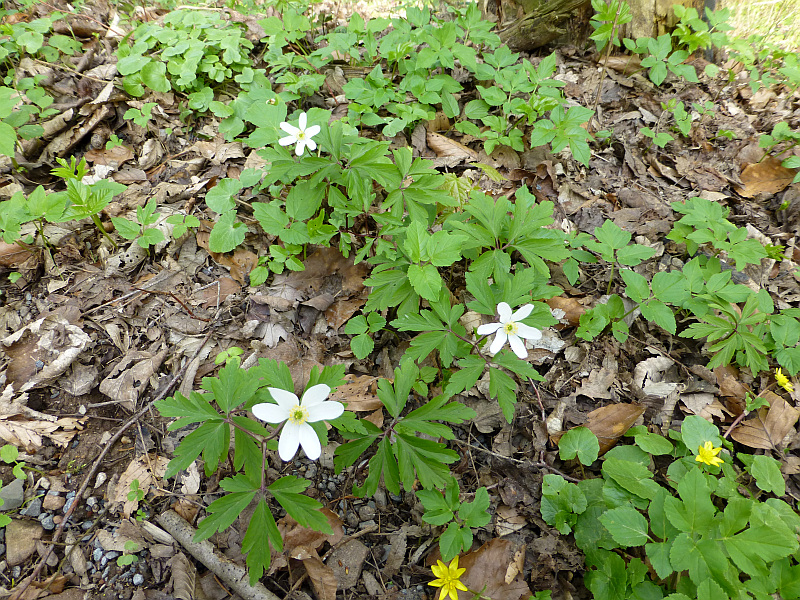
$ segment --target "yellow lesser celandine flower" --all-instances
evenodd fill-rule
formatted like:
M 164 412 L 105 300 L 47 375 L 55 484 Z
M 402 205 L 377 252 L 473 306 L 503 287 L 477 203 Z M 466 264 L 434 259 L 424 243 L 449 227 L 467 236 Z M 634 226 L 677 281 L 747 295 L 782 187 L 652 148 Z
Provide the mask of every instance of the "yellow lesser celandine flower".
M 466 571 L 466 568 L 458 568 L 458 555 L 451 562 L 449 566 L 444 564 L 441 560 L 436 561 L 438 564 L 431 567 L 432 572 L 438 579 L 428 583 L 431 586 L 441 588 L 439 600 L 443 600 L 449 596 L 450 600 L 458 600 L 458 590 L 468 591 L 468 589 L 460 580 L 461 575 Z
M 717 456 L 721 450 L 721 447 L 715 449 L 711 441 L 706 441 L 703 446 L 698 447 L 698 453 L 696 457 L 696 461 L 704 463 L 711 466 L 720 466 L 724 461 Z
M 793 384 L 786 375 L 783 374 L 781 368 L 776 369 L 775 376 L 777 384 L 788 392 L 793 392 L 794 388 Z

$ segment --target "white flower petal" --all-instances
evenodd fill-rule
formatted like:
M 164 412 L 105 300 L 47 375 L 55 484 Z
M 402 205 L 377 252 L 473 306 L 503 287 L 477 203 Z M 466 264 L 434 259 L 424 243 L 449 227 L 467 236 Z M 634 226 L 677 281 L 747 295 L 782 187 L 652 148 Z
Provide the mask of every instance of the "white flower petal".
M 310 137 L 305 140 L 306 147 L 307 146 L 309 150 L 309 151 L 313 151 L 317 148 L 316 142 L 314 142 Z
M 282 122 L 279 126 L 281 129 L 292 136 L 296 137 L 296 136 L 301 130 L 294 126 L 286 122 Z
M 534 308 L 533 304 L 526 304 L 513 313 L 511 317 L 511 321 L 517 322 L 522 320 L 526 318 L 530 315 Z
M 315 460 L 319 458 L 321 454 L 321 445 L 318 436 L 312 427 L 308 424 L 304 424 L 299 427 L 299 442 L 308 458 L 312 460 Z
M 304 152 L 305 148 L 305 141 L 303 140 L 298 140 L 296 148 L 296 155 L 301 157 Z
M 297 142 L 296 138 L 292 136 L 288 136 L 290 137 L 286 137 L 279 139 L 279 144 L 282 146 L 288 146 L 293 144 Z
M 321 129 L 319 125 L 313 125 L 309 127 L 308 127 L 305 132 L 308 137 L 312 137 L 316 135 L 320 132 Z
M 267 388 L 271 395 L 278 405 L 288 410 L 289 410 L 299 405 L 299 400 L 295 394 L 283 389 L 269 387 Z
M 307 125 L 307 114 L 304 112 L 302 112 L 299 117 L 299 123 L 298 125 L 300 130 L 305 130 Z
M 514 334 L 510 334 L 508 337 L 509 344 L 516 355 L 521 359 L 526 359 L 528 355 L 527 351 L 523 342 L 520 337 Z
M 328 397 L 332 389 L 327 384 L 317 384 L 307 389 L 303 394 L 301 402 L 302 407 L 306 408 L 323 403 Z
M 343 414 L 344 410 L 343 404 L 335 401 L 327 401 L 312 406 L 308 408 L 308 422 L 315 422 L 325 420 L 332 420 L 337 418 Z
M 542 338 L 542 332 L 535 328 L 521 323 L 517 323 L 517 335 L 523 338 L 531 340 L 538 340 Z
M 501 328 L 497 333 L 489 349 L 492 354 L 496 354 L 505 345 L 508 335 Z
M 302 426 L 287 421 L 281 431 L 280 436 L 278 449 L 280 458 L 284 461 L 289 461 L 296 455 L 300 442 L 300 433 Z
M 505 302 L 500 302 L 497 306 L 497 310 L 499 317 L 500 323 L 506 323 L 510 320 L 512 312 L 510 306 Z
M 285 407 L 282 407 L 276 404 L 264 403 L 260 403 L 253 406 L 252 409 L 253 414 L 259 419 L 266 422 L 275 424 L 280 423 L 289 418 L 290 414 L 290 410 Z
M 477 333 L 480 335 L 487 335 L 493 333 L 502 327 L 502 323 L 491 323 L 482 325 L 477 328 Z

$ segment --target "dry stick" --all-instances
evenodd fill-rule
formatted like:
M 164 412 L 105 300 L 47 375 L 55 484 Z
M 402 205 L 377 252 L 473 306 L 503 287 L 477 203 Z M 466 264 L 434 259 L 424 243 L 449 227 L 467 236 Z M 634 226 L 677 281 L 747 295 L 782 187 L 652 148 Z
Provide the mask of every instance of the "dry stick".
M 200 352 L 210 338 L 214 330 L 212 328 L 206 335 L 202 343 L 191 359 L 184 364 L 159 394 L 125 422 L 109 440 L 96 459 L 92 468 L 81 485 L 69 509 L 53 535 L 52 544 L 48 546 L 48 550 L 38 563 L 32 575 L 20 590 L 12 595 L 10 600 L 20 600 L 31 583 L 38 578 L 52 551 L 65 528 L 68 522 L 89 484 L 99 469 L 105 456 L 126 431 L 151 409 L 154 402 L 162 400 L 182 376 L 185 369 Z

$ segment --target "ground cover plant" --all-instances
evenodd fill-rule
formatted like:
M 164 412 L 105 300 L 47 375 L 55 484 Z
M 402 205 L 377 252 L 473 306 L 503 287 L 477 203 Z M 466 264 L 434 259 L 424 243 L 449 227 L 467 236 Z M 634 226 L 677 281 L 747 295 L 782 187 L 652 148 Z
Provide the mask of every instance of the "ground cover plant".
M 4 10 L 0 110 L 5 179 L 0 209 L 5 306 L 2 313 L 3 391 L 4 499 L 14 478 L 22 496 L 6 526 L 9 595 L 68 585 L 132 596 L 171 578 L 172 593 L 194 595 L 195 573 L 219 596 L 274 598 L 304 585 L 320 599 L 346 594 L 508 600 L 570 596 L 616 598 L 800 598 L 796 377 L 800 369 L 796 234 L 800 82 L 796 51 L 762 36 L 736 37 L 728 8 L 706 14 L 676 6 L 673 32 L 630 40 L 622 32 L 633 16 L 626 2 L 593 0 L 583 44 L 525 54 L 511 51 L 478 6 L 406 6 L 400 14 L 346 18 L 298 2 L 214 10 L 188 6 L 71 14 L 55 5 Z M 66 539 L 65 567 L 19 547 L 46 530 Z M 202 542 L 208 540 L 243 566 L 226 567 Z M 52 497 L 66 500 L 55 522 Z

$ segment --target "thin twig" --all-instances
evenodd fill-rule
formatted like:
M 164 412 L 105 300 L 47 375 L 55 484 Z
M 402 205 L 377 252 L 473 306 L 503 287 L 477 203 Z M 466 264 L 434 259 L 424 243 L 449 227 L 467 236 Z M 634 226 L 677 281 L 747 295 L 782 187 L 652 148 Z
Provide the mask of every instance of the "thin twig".
M 126 421 L 106 443 L 77 492 L 71 505 L 55 532 L 52 539 L 53 544 L 59 539 L 89 484 L 99 470 L 103 460 L 109 451 L 128 429 L 150 410 L 155 402 L 164 398 L 183 375 L 187 367 L 200 353 L 202 349 L 209 340 L 214 330 L 211 328 L 191 359 L 185 362 L 184 364 L 157 396 L 150 401 Z M 20 600 L 30 584 L 39 577 L 55 545 L 51 544 L 47 551 L 37 564 L 31 576 L 19 591 L 15 591 L 9 600 Z

